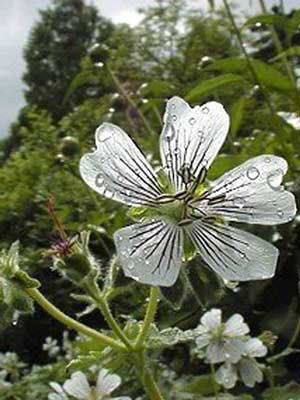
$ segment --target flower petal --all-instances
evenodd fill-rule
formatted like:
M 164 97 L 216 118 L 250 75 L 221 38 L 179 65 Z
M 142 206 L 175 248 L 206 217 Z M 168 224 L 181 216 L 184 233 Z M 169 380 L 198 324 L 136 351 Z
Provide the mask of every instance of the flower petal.
M 173 97 L 167 102 L 166 111 L 164 117 L 164 127 L 161 135 L 160 144 L 161 157 L 163 166 L 167 173 L 170 180 L 173 184 L 176 192 L 189 188 L 197 177 L 208 169 L 222 145 L 229 129 L 229 117 L 222 105 L 216 102 L 209 102 L 200 107 L 198 106 L 191 108 L 185 101 L 178 97 Z
M 230 389 L 234 387 L 236 383 L 238 378 L 236 370 L 236 367 L 229 363 L 224 363 L 226 364 L 221 365 L 216 372 L 215 376 L 217 383 L 221 385 L 227 389 Z
M 80 371 L 77 371 L 71 375 L 71 379 L 69 379 L 64 383 L 63 388 L 68 394 L 73 396 L 79 400 L 84 400 L 88 399 L 91 394 L 91 391 L 90 386 L 86 378 L 85 374 Z
M 114 235 L 114 239 L 123 270 L 125 275 L 134 279 L 142 283 L 160 286 L 171 286 L 176 281 L 182 261 L 183 241 L 183 232 L 181 228 L 177 226 L 162 220 L 156 219 L 142 223 L 138 223 L 118 230 Z
M 243 340 L 236 338 L 230 338 L 225 340 L 224 345 L 224 353 L 225 357 L 223 361 L 227 361 L 233 363 L 237 363 L 241 358 L 245 350 L 245 343 Z
M 205 219 L 201 221 L 195 221 L 191 224 L 185 227 L 186 231 L 198 250 L 201 256 L 208 265 L 211 268 L 224 279 L 235 281 L 244 281 L 270 278 L 274 275 L 278 256 L 278 249 L 266 241 L 250 233 L 231 227 L 222 224 L 205 222 Z
M 94 190 L 104 196 L 131 205 L 151 205 L 155 204 L 155 199 L 162 194 L 156 175 L 152 168 L 142 153 L 126 133 L 122 131 L 119 127 L 109 123 L 103 123 L 96 131 L 96 144 L 97 148 L 95 152 L 86 154 L 81 158 L 80 165 L 80 173 L 85 182 Z
M 208 362 L 213 364 L 222 362 L 226 361 L 227 357 L 225 355 L 225 350 L 223 341 L 219 340 L 221 341 L 214 341 L 210 342 L 206 349 L 206 359 Z
M 209 330 L 212 331 L 216 329 L 220 326 L 221 323 L 222 313 L 220 309 L 217 309 L 213 308 L 202 316 L 200 321 L 203 326 Z
M 234 314 L 229 318 L 225 324 L 224 333 L 225 335 L 232 336 L 240 336 L 245 335 L 249 333 L 249 329 L 248 325 L 244 322 L 244 319 L 242 315 L 238 314 Z
M 195 342 L 197 349 L 197 350 L 201 350 L 204 347 L 208 345 L 211 339 L 211 335 L 208 333 L 206 332 L 201 334 L 196 338 Z
M 257 338 L 250 338 L 245 344 L 245 355 L 249 356 L 250 357 L 264 357 L 267 353 L 267 347 L 263 344 L 261 340 Z
M 110 374 L 108 370 L 106 369 L 101 369 L 98 375 L 96 387 L 97 395 L 101 396 L 108 395 L 113 392 L 116 388 L 120 386 L 121 382 L 121 378 L 118 375 L 114 374 Z
M 200 213 L 204 213 L 209 216 L 220 216 L 232 221 L 269 225 L 285 223 L 291 220 L 296 215 L 296 205 L 294 195 L 287 191 L 285 191 L 281 185 L 283 177 L 286 173 L 288 168 L 286 161 L 282 158 L 271 155 L 263 155 L 251 159 L 230 171 L 226 173 L 212 184 L 212 188 L 202 195 L 200 199 L 194 205 Z
M 239 363 L 239 372 L 241 376 L 241 378 L 245 385 L 249 387 L 254 387 L 255 383 L 257 382 L 259 383 L 263 381 L 263 374 L 261 369 L 259 365 L 256 361 L 249 359 L 243 358 Z

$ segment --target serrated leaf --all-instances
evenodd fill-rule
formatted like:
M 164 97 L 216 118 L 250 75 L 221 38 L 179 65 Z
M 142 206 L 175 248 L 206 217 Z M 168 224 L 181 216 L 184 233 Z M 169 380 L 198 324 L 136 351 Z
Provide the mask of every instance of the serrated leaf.
M 146 347 L 149 348 L 156 349 L 165 347 L 174 346 L 175 344 L 188 342 L 194 340 L 198 333 L 194 330 L 183 331 L 176 327 L 174 328 L 168 328 L 161 331 L 152 332 L 149 336 L 146 342 Z
M 80 355 L 78 356 L 74 359 L 67 365 L 67 369 L 76 370 L 85 370 L 94 365 L 100 362 L 98 361 L 101 357 L 102 352 L 94 351 L 90 351 L 88 355 Z
M 284 92 L 294 90 L 294 87 L 288 77 L 283 74 L 275 68 L 259 60 L 251 59 L 252 65 L 256 73 L 258 79 L 258 83 L 272 89 Z M 206 67 L 206 70 L 217 71 L 221 71 L 227 73 L 239 74 L 243 74 L 246 79 L 253 81 L 253 77 L 249 68 L 247 60 L 243 58 L 229 57 L 229 58 L 218 60 Z
M 239 83 L 240 85 L 245 83 L 245 80 L 241 76 L 229 73 L 223 75 L 206 80 L 200 83 L 189 92 L 185 97 L 186 100 L 191 101 L 197 101 L 203 97 L 212 94 L 215 90 L 223 87 L 230 84 Z

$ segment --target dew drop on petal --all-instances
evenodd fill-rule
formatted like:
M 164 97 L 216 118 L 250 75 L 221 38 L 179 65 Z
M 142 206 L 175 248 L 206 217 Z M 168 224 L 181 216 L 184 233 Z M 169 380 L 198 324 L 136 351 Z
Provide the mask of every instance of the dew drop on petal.
M 236 207 L 241 208 L 243 208 L 245 205 L 245 200 L 242 198 L 235 198 L 233 201 L 233 203 Z
M 174 113 L 174 115 L 172 115 L 172 119 L 174 122 L 177 121 L 177 117 Z
M 258 178 L 260 174 L 258 169 L 255 167 L 250 167 L 247 171 L 247 176 L 250 180 L 254 180 Z
M 277 213 L 280 218 L 282 218 L 284 214 L 282 210 L 278 210 Z
M 178 149 L 177 146 L 174 150 L 174 154 L 176 155 L 180 153 L 179 147 Z
M 133 270 L 135 266 L 133 261 L 131 260 L 129 260 L 127 265 L 128 269 Z
M 265 160 L 266 163 L 270 163 L 271 162 L 271 158 L 270 157 L 266 157 Z
M 209 113 L 209 108 L 205 106 L 206 107 L 201 108 L 202 113 L 207 114 Z
M 176 105 L 174 104 L 175 103 L 171 104 L 171 109 L 174 110 L 176 109 Z
M 190 125 L 194 125 L 196 121 L 197 120 L 193 117 L 192 116 L 189 120 Z
M 95 183 L 97 187 L 102 187 L 104 185 L 104 181 L 103 177 L 101 173 L 97 174 L 97 175 L 95 179 Z
M 283 176 L 284 175 L 282 170 L 280 169 L 278 169 L 273 172 L 267 177 L 267 181 L 272 190 L 276 190 L 280 189 Z

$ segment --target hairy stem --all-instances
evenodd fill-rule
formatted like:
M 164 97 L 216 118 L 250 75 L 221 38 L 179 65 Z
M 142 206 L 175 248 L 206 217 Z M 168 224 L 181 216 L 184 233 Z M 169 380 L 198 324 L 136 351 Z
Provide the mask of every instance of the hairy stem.
M 138 349 L 142 347 L 144 342 L 147 337 L 152 322 L 153 322 L 157 309 L 160 291 L 158 287 L 151 287 L 149 301 L 142 328 L 138 336 L 135 344 L 135 348 Z
M 79 322 L 70 317 L 65 314 L 45 298 L 42 294 L 38 289 L 25 289 L 26 293 L 36 301 L 47 313 L 60 322 L 69 328 L 74 330 L 81 334 L 85 335 L 91 338 L 96 339 L 99 343 L 104 344 L 110 347 L 120 351 L 126 351 L 126 347 L 122 344 L 111 338 Z

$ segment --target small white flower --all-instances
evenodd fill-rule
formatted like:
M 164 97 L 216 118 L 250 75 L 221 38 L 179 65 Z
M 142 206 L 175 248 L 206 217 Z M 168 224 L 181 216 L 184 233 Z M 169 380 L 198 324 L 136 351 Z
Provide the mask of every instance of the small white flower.
M 224 279 L 232 281 L 244 281 L 270 278 L 274 275 L 279 251 L 273 245 L 254 235 L 230 226 L 226 222 L 234 222 L 271 225 L 289 222 L 296 215 L 295 197 L 280 185 L 288 167 L 284 159 L 271 155 L 258 156 L 245 162 L 205 187 L 204 184 L 207 172 L 226 138 L 229 128 L 229 117 L 222 105 L 216 102 L 211 102 L 192 108 L 181 98 L 173 97 L 167 103 L 160 143 L 162 169 L 165 179 L 162 183 L 144 155 L 124 131 L 112 124 L 104 123 L 96 131 L 96 151 L 83 156 L 80 162 L 80 173 L 85 182 L 99 194 L 131 206 L 151 209 L 150 216 L 146 212 L 142 221 L 116 231 L 114 236 L 117 252 L 125 275 L 146 284 L 161 286 L 171 286 L 176 282 L 183 259 L 183 249 L 185 237 L 189 238 L 205 262 Z
M 51 387 L 56 391 L 48 395 L 48 400 L 67 400 L 69 395 L 79 400 L 110 400 L 108 399 L 117 400 L 131 400 L 129 396 L 111 397 L 111 393 L 121 385 L 121 378 L 115 374 L 110 374 L 107 369 L 100 369 L 95 387 L 91 386 L 90 385 L 84 373 L 78 371 L 72 374 L 70 379 L 67 380 L 62 386 L 56 383 L 50 383 Z
M 262 370 L 264 365 L 258 363 L 255 359 L 257 357 L 264 357 L 267 353 L 267 349 L 265 345 L 257 338 L 250 338 L 244 345 L 244 351 L 242 357 L 238 362 L 234 364 L 227 362 L 220 366 L 216 373 L 216 381 L 221 385 L 228 389 L 229 389 L 234 387 L 239 377 L 247 387 L 254 387 L 255 384 L 263 381 L 263 375 Z
M 245 351 L 245 336 L 249 331 L 249 327 L 244 321 L 242 316 L 238 314 L 235 314 L 224 323 L 222 323 L 222 312 L 218 309 L 212 309 L 204 314 L 201 319 L 201 323 L 196 329 L 198 336 L 196 340 L 197 351 L 205 349 L 204 356 L 206 361 L 213 364 L 227 361 L 228 362 L 235 363 L 240 360 Z

